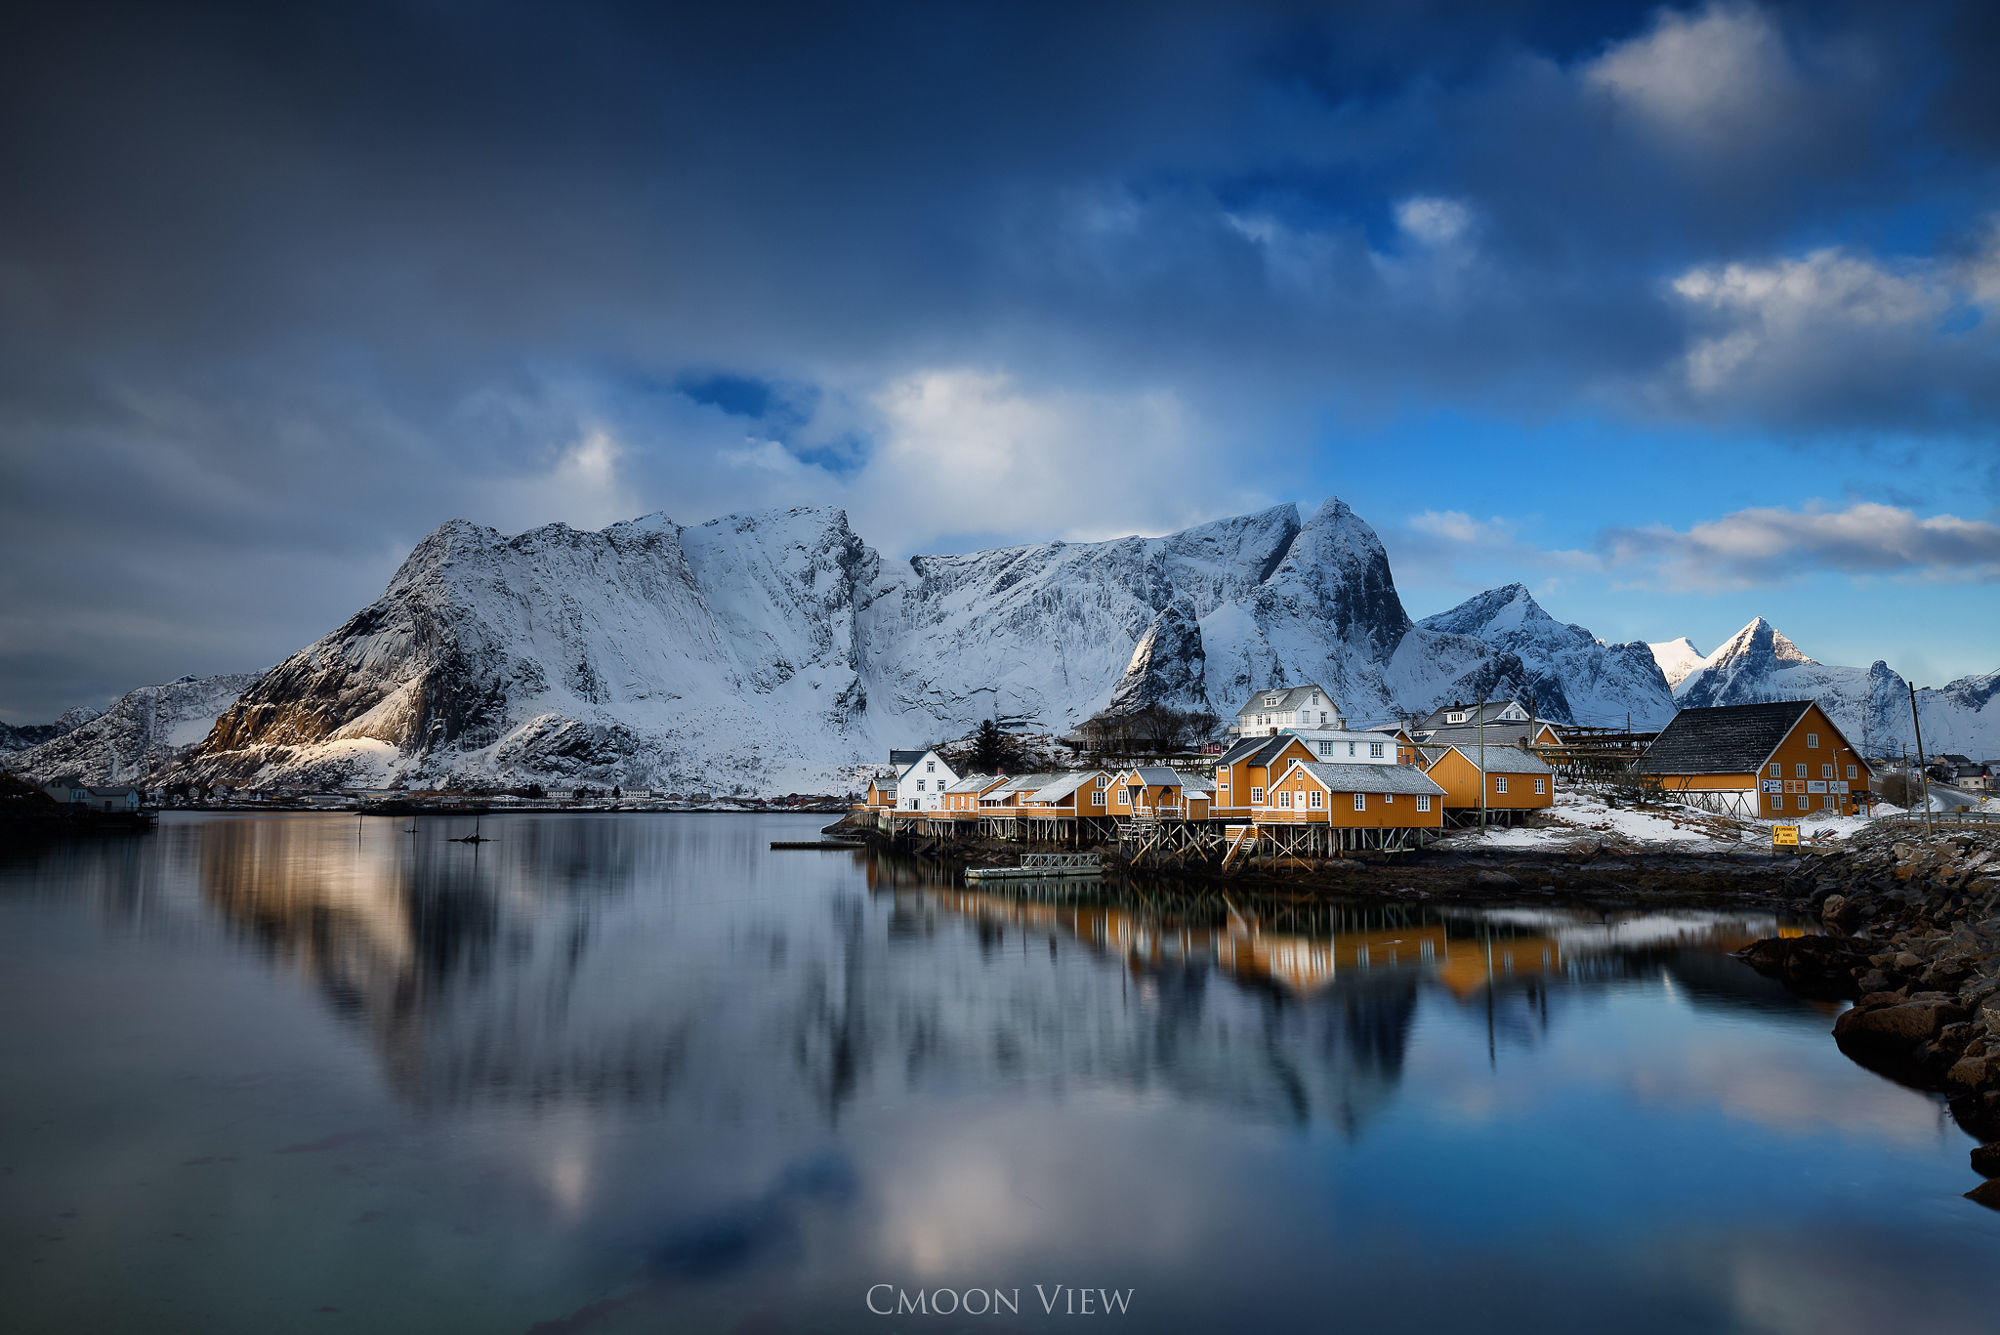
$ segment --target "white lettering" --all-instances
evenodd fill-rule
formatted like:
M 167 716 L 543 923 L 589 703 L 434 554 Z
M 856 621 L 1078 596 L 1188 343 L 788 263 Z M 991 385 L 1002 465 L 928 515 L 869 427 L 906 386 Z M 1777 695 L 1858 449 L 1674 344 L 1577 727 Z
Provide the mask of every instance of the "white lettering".
M 975 1289 L 967 1292 L 963 1295 L 962 1303 L 964 1312 L 973 1315 L 984 1314 L 991 1310 L 992 1299 L 987 1291 Z M 973 1305 L 975 1298 L 981 1303 L 977 1308 Z
M 1121 1291 L 1114 1290 L 1107 1294 L 1103 1290 L 1099 1290 L 1100 1301 L 1106 1314 L 1110 1314 L 1114 1307 L 1121 1316 L 1128 1313 L 1129 1303 L 1134 1290 L 1128 1289 Z
M 1079 1291 L 1082 1304 L 1082 1314 L 1092 1314 L 1093 1291 L 1086 1289 Z
M 1046 1313 L 1052 1314 L 1056 1302 L 1065 1291 L 1059 1286 L 1052 1295 L 1045 1292 L 1043 1286 L 1039 1283 L 1035 1286 L 1038 1295 L 1041 1299 Z
M 893 1314 L 893 1309 L 883 1308 L 877 1308 L 873 1302 L 873 1294 L 880 1289 L 893 1289 L 894 1286 L 887 1284 L 878 1284 L 869 1288 L 866 1298 L 866 1304 L 871 1312 L 878 1315 L 888 1315 Z
M 960 1305 L 960 1299 L 957 1291 L 942 1288 L 931 1295 L 933 1310 L 936 1314 L 951 1314 L 957 1311 Z M 951 1305 L 947 1308 L 944 1304 L 944 1299 L 948 1296 L 951 1300 Z
M 1010 1290 L 1011 1296 L 998 1290 L 992 1291 L 994 1300 L 994 1308 L 996 1315 L 1001 1304 L 1005 1304 L 1010 1313 L 1018 1314 L 1019 1289 Z
M 907 1292 L 898 1290 L 898 1313 L 927 1314 L 926 1295 L 925 1290 L 919 1290 L 916 1295 L 914 1305 L 911 1305 L 911 1299 Z

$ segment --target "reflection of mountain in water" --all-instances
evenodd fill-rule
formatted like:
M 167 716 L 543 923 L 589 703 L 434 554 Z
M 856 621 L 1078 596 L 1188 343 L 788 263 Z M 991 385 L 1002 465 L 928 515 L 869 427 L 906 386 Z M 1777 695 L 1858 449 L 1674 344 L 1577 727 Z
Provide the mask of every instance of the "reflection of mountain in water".
M 211 821 L 191 828 L 192 863 L 207 901 L 274 954 L 295 962 L 369 1038 L 402 1096 L 428 1107 L 482 1101 L 655 1103 L 692 1118 L 829 1120 L 870 1091 L 1113 1088 L 1208 1104 L 1261 1121 L 1359 1127 L 1394 1094 L 1425 992 L 1486 1009 L 1500 1041 L 1529 1042 L 1548 1023 L 1550 994 L 1659 968 L 1685 940 L 1746 931 L 1702 917 L 1669 929 L 1560 915 L 1502 920 L 1332 909 L 1167 918 L 1138 905 L 1053 903 L 968 891 L 859 855 L 770 855 L 768 827 L 748 819 L 511 818 L 493 823 L 500 841 L 477 849 L 445 843 L 438 827 L 401 839 L 388 827 L 311 818 Z

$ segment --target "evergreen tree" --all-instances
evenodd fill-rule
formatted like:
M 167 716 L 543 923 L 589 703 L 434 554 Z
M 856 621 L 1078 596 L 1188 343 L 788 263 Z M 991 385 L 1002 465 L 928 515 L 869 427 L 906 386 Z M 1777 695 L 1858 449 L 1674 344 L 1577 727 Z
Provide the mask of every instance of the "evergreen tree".
M 971 753 L 971 763 L 976 772 L 989 774 L 999 772 L 1007 765 L 1012 749 L 1011 740 L 1001 730 L 995 720 L 988 719 L 981 722 L 974 736 Z

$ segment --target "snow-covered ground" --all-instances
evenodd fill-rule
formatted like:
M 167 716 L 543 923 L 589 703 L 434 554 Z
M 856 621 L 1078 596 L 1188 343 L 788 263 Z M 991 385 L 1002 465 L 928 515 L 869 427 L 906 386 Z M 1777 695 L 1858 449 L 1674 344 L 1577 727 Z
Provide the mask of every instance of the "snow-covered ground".
M 1600 794 L 1588 788 L 1559 790 L 1554 804 L 1534 825 L 1455 832 L 1436 842 L 1436 847 L 1464 852 L 1487 850 L 1539 850 L 1559 853 L 1586 841 L 1689 852 L 1718 852 L 1769 847 L 1772 821 L 1727 817 L 1680 805 L 1610 806 Z M 1808 813 L 1782 823 L 1800 825 L 1802 837 L 1811 841 L 1844 839 L 1868 825 L 1871 818 Z M 2000 799 L 1986 798 L 1978 809 L 2000 811 Z M 1895 814 L 1902 809 L 1878 804 L 1876 816 Z

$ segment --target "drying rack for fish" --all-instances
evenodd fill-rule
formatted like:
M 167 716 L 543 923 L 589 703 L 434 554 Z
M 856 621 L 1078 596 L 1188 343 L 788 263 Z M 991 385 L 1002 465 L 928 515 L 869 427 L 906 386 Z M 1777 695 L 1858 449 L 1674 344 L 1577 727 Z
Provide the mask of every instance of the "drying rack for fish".
M 1102 871 L 1101 855 L 1086 853 L 1023 854 L 1020 865 L 966 869 L 965 876 L 968 881 L 1056 878 L 1099 875 Z

